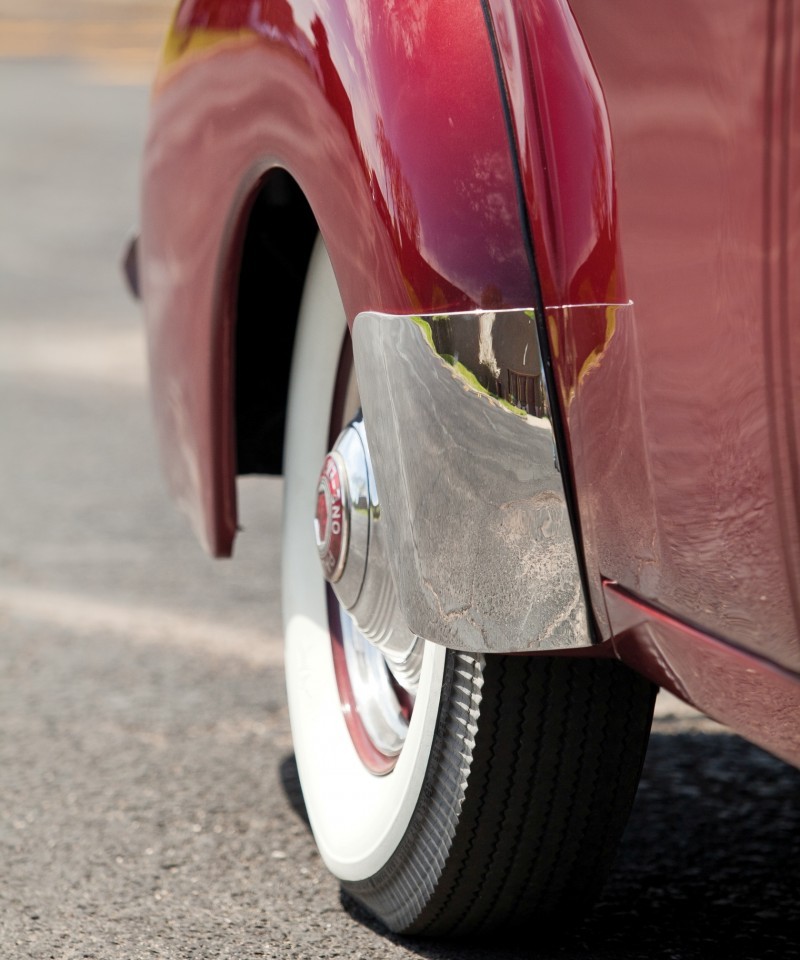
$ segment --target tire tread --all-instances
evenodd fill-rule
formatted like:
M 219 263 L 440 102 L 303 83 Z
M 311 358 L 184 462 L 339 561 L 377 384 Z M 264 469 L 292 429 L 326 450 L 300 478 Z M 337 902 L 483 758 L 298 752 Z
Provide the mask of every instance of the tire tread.
M 655 688 L 619 663 L 602 660 L 500 656 L 477 657 L 449 651 L 434 748 L 421 794 L 403 843 L 391 861 L 376 876 L 343 886 L 394 931 L 427 936 L 463 936 L 531 921 L 550 922 L 567 910 L 572 917 L 594 899 L 610 866 L 634 797 L 646 746 Z

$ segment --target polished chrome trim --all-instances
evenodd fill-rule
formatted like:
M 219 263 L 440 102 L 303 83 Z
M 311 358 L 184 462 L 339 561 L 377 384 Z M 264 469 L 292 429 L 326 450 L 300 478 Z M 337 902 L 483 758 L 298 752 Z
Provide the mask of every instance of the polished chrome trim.
M 558 462 L 533 310 L 502 310 L 412 317 L 369 313 L 358 314 L 353 327 L 354 358 L 376 481 L 388 530 L 388 554 L 402 613 L 412 633 L 452 648 L 475 652 L 519 652 L 590 645 L 586 608 L 563 483 Z
M 343 550 L 342 569 L 337 579 L 329 575 L 323 560 L 323 571 L 343 609 L 354 624 L 354 629 L 380 652 L 395 679 L 413 696 L 418 687 L 425 642 L 409 630 L 399 610 L 386 542 L 386 532 L 361 411 L 340 434 L 330 457 L 335 458 L 343 486 L 346 514 L 345 525 L 349 532 L 349 541 Z M 361 664 L 375 663 L 374 658 L 368 661 L 361 657 Z
M 343 610 L 340 615 L 343 645 L 348 675 L 357 711 L 372 744 L 386 757 L 395 757 L 400 753 L 408 731 L 408 721 L 404 714 L 391 681 L 386 659 L 382 653 L 360 630 L 350 615 Z

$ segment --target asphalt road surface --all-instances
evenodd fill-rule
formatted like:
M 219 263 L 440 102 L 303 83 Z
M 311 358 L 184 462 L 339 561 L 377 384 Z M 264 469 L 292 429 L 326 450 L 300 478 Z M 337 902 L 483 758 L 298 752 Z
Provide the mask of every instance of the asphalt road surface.
M 306 825 L 297 785 L 283 688 L 277 541 L 281 508 L 280 480 L 252 479 L 241 484 L 244 531 L 233 562 L 207 561 L 164 492 L 152 440 L 138 309 L 122 293 L 116 266 L 125 231 L 135 222 L 137 166 L 146 113 L 147 89 L 99 63 L 39 58 L 0 60 L 0 958 L 74 958 L 460 958 L 787 958 L 800 956 L 800 774 L 666 697 L 662 698 L 641 789 L 618 863 L 595 913 L 548 944 L 532 929 L 523 941 L 443 945 L 391 937 L 345 898 L 321 864 Z

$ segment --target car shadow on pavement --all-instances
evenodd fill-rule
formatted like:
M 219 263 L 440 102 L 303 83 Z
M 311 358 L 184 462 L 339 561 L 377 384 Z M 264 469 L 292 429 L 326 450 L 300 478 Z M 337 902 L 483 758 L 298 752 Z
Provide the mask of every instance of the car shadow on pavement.
M 292 753 L 283 758 L 279 765 L 279 778 L 285 797 L 296 814 L 310 829 L 310 824 L 301 788 L 295 755 Z
M 534 927 L 514 936 L 449 943 L 407 939 L 391 934 L 343 891 L 340 901 L 353 920 L 411 952 L 431 960 L 536 957 L 564 960 L 659 958 L 736 958 L 758 960 L 800 957 L 795 931 L 800 928 L 800 772 L 735 736 L 722 732 L 653 733 L 639 793 L 617 861 L 597 907 L 581 922 L 575 921 L 553 938 L 544 939 Z M 302 817 L 305 813 L 293 756 L 281 763 L 281 778 L 289 802 Z

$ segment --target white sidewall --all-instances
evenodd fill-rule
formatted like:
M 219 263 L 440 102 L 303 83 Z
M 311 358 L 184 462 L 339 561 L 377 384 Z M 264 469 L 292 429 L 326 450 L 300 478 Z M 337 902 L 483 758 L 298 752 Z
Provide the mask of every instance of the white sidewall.
M 296 759 L 310 822 L 321 854 L 328 868 L 342 880 L 360 880 L 372 876 L 386 864 L 404 836 L 421 790 L 436 724 L 446 652 L 443 647 L 426 645 L 418 695 L 404 747 L 393 770 L 384 776 L 371 775 L 358 756 L 344 720 L 334 670 L 323 578 L 314 540 L 312 520 L 319 474 L 327 448 L 331 405 L 346 321 L 331 263 L 320 237 L 314 248 L 300 312 L 291 372 L 284 457 L 283 604 L 287 690 Z

